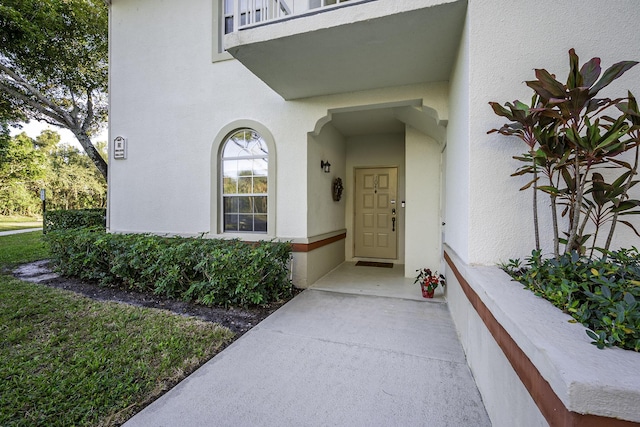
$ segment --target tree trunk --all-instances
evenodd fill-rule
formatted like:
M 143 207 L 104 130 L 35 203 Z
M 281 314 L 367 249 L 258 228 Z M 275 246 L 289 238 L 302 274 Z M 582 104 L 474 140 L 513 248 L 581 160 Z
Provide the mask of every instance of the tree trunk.
M 538 211 L 537 206 L 538 208 L 537 196 L 538 188 L 537 181 L 538 177 L 537 166 L 534 159 L 534 163 L 533 165 L 534 169 L 533 200 L 533 208 L 534 228 L 535 246 L 538 251 L 540 250 L 539 226 L 538 215 Z
M 573 200 L 571 224 L 567 244 L 565 247 L 565 253 L 569 253 L 574 249 L 579 252 L 579 247 L 575 247 L 578 236 L 578 232 L 584 189 L 585 184 L 586 186 L 586 179 L 590 170 L 590 165 L 587 165 L 586 169 L 582 174 L 580 170 L 580 164 L 578 155 L 576 154 L 574 162 L 575 172 L 575 183 L 576 187 L 575 200 Z
M 551 205 L 553 225 L 554 241 L 554 257 L 557 261 L 559 258 L 559 234 L 557 212 L 557 207 L 556 200 L 557 196 L 551 194 Z
M 94 146 L 86 132 L 80 129 L 70 129 L 74 134 L 86 153 L 107 181 L 108 171 L 108 166 L 106 162 Z

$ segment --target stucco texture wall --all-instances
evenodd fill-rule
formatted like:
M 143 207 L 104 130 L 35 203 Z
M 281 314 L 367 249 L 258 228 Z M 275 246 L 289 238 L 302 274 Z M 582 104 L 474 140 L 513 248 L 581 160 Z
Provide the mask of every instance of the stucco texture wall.
M 329 123 L 323 127 L 319 135 L 309 134 L 307 158 L 308 208 L 308 221 L 307 228 L 309 236 L 314 236 L 345 228 L 345 200 L 334 201 L 332 195 L 333 179 L 340 178 L 344 183 L 347 179 L 346 172 L 346 149 L 345 138 Z M 330 173 L 325 173 L 321 168 L 321 161 L 330 162 Z
M 320 132 L 331 110 L 362 106 L 389 105 L 414 99 L 428 106 L 443 120 L 447 117 L 447 82 L 395 87 L 289 101 L 285 101 L 235 60 L 212 61 L 215 28 L 211 0 L 184 0 L 180 2 L 163 2 L 161 8 L 155 0 L 114 0 L 111 7 L 111 93 L 110 140 L 120 135 L 128 139 L 128 159 L 111 161 L 109 206 L 111 231 L 192 234 L 215 231 L 211 226 L 217 200 L 218 179 L 215 172 L 216 148 L 214 143 L 230 123 L 244 120 L 259 123 L 269 130 L 275 142 L 277 195 L 275 226 L 277 236 L 284 239 L 299 240 L 345 227 L 340 205 L 335 205 L 327 193 L 326 205 L 315 206 L 317 195 L 329 188 L 328 181 L 342 172 L 345 160 L 339 136 L 323 138 Z M 321 174 L 318 159 L 324 156 L 332 163 L 333 174 Z M 309 141 L 309 133 L 314 133 L 317 139 Z M 307 202 L 314 206 L 313 213 L 308 207 Z
M 534 246 L 531 201 L 531 191 L 518 191 L 527 181 L 527 177 L 513 178 L 509 176 L 520 164 L 511 158 L 526 151 L 520 140 L 485 133 L 490 129 L 500 127 L 505 121 L 494 114 L 487 103 L 493 101 L 502 103 L 519 99 L 529 102 L 532 92 L 523 82 L 534 78 L 534 68 L 544 68 L 565 81 L 569 69 L 568 50 L 574 47 L 582 63 L 595 56 L 601 57 L 603 69 L 622 60 L 640 60 L 638 23 L 640 19 L 640 9 L 636 0 L 615 0 L 606 2 L 599 0 L 541 0 L 533 2 L 508 2 L 501 0 L 469 0 L 467 20 L 468 27 L 469 137 L 468 151 L 469 167 L 468 191 L 463 188 L 457 197 L 464 207 L 464 193 L 468 193 L 468 248 L 463 247 L 463 232 L 457 237 L 452 236 L 452 245 L 467 262 L 474 264 L 490 264 L 528 255 Z M 640 94 L 640 67 L 635 67 L 600 94 L 612 97 L 625 96 L 628 88 Z M 551 221 L 546 201 L 542 199 L 540 206 L 542 242 L 546 251 L 551 251 Z M 638 245 L 638 238 L 630 231 L 619 228 L 616 246 Z M 458 148 L 459 152 L 448 164 L 464 163 L 466 153 Z M 465 101 L 466 94 L 459 90 L 451 105 Z M 458 68 L 464 71 L 466 59 L 463 52 L 458 59 Z M 447 214 L 451 215 L 452 202 L 448 204 Z
M 469 194 L 470 190 L 469 171 L 469 152 L 470 148 L 469 123 L 469 31 L 468 26 L 469 18 L 467 17 L 463 30 L 459 47 L 455 66 L 450 83 L 450 93 L 449 122 L 447 128 L 447 138 L 445 151 L 444 208 L 444 241 L 464 260 L 468 263 L 469 255 Z
M 417 270 L 423 268 L 438 269 L 442 255 L 440 205 L 441 177 L 440 167 L 441 163 L 441 147 L 436 141 L 413 128 L 408 126 L 406 130 L 406 168 L 407 172 L 406 181 L 406 229 L 410 231 L 406 233 L 405 277 L 415 276 Z
M 119 161 L 111 161 L 110 196 L 111 229 L 115 231 L 145 231 L 189 234 L 210 231 L 211 149 L 216 135 L 226 124 L 239 119 L 249 119 L 265 124 L 277 138 L 282 139 L 283 130 L 270 123 L 275 105 L 285 104 L 280 98 L 235 61 L 211 63 L 212 2 L 208 0 L 191 0 L 179 3 L 169 2 L 160 7 L 153 1 L 121 1 L 113 2 L 111 13 L 111 100 L 110 137 L 121 135 L 128 139 L 128 159 Z M 278 158 L 292 170 L 299 166 L 300 179 L 288 184 L 289 193 L 305 194 L 304 166 L 293 160 L 306 152 L 304 143 L 285 151 Z M 283 231 L 294 234 L 304 232 L 304 224 L 287 220 L 285 212 L 281 219 Z M 228 102 L 242 98 L 243 102 Z M 251 104 L 249 110 L 242 107 Z

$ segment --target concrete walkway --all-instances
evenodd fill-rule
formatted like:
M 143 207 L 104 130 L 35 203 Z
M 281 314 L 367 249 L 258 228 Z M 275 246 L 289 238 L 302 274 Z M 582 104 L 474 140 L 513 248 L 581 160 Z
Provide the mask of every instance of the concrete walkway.
M 4 231 L 0 232 L 0 236 L 4 236 L 9 235 L 24 233 L 36 231 L 42 231 L 42 230 L 41 226 L 40 228 L 36 228 L 22 229 L 16 230 Z
M 384 297 L 315 289 L 308 289 L 263 321 L 177 386 L 126 423 L 126 427 L 151 426 L 482 426 L 491 425 L 466 361 L 446 305 L 441 302 L 429 302 L 393 297 Z

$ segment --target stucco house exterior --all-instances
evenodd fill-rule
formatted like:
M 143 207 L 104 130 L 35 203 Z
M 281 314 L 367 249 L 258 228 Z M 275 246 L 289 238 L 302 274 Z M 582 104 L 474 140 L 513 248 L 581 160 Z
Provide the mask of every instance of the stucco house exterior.
M 284 239 L 294 243 L 294 283 L 305 288 L 345 261 L 374 260 L 403 265 L 407 278 L 424 266 L 447 272 L 448 281 L 455 282 L 453 264 L 457 272 L 529 255 L 533 245 L 530 193 L 518 191 L 527 180 L 509 177 L 518 165 L 511 157 L 526 151 L 518 141 L 486 132 L 503 124 L 487 103 L 530 99 L 530 90 L 523 82 L 534 77 L 534 68 L 545 68 L 563 78 L 569 69 L 567 50 L 574 47 L 582 61 L 600 55 L 605 67 L 621 60 L 640 60 L 640 8 L 637 0 L 183 0 L 110 0 L 110 137 L 108 227 L 111 232 L 143 232 L 257 240 Z M 636 67 L 606 89 L 619 96 L 629 89 L 640 95 L 640 68 Z M 638 237 L 622 231 L 614 246 L 638 246 Z M 455 292 L 448 296 L 455 317 L 458 306 Z M 475 322 L 460 314 L 463 330 Z M 549 226 L 551 219 L 542 215 L 542 227 Z
M 444 242 L 468 264 L 491 264 L 527 254 L 533 245 L 528 194 L 518 191 L 523 181 L 508 177 L 517 166 L 510 157 L 524 151 L 517 142 L 485 133 L 502 123 L 486 102 L 529 98 L 530 91 L 522 82 L 533 77 L 533 68 L 545 68 L 561 75 L 568 69 L 567 51 L 573 46 L 583 60 L 601 55 L 605 64 L 640 57 L 636 46 L 638 9 L 632 0 L 608 2 L 601 14 L 602 0 L 533 2 L 413 0 L 337 1 L 304 0 L 256 1 L 253 11 L 232 1 L 196 0 L 169 1 L 111 0 L 111 28 L 110 138 L 126 140 L 126 159 L 110 159 L 109 229 L 114 232 L 146 232 L 262 239 L 286 239 L 295 243 L 295 283 L 304 288 L 345 260 L 380 259 L 404 265 L 407 277 L 423 266 L 440 267 Z M 259 153 L 225 153 L 224 148 L 235 131 L 248 130 L 261 140 Z M 391 194 L 376 192 L 373 208 L 355 205 L 355 194 L 372 190 L 375 177 L 396 173 Z M 640 71 L 632 71 L 613 86 L 618 92 L 640 86 Z M 224 176 L 247 173 L 239 182 L 253 182 L 253 188 L 225 189 Z M 332 185 L 340 177 L 344 189 L 340 201 L 333 201 Z M 330 172 L 324 173 L 320 162 L 330 162 Z M 361 188 L 356 188 L 356 174 L 363 174 Z M 269 19 L 280 6 L 279 19 Z M 629 246 L 633 236 L 619 243 Z

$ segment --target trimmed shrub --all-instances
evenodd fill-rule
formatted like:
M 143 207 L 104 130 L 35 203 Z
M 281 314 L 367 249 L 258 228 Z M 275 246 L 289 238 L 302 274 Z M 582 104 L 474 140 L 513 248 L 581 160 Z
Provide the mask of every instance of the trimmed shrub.
M 557 259 L 543 259 L 539 251 L 533 251 L 531 257 L 527 259 L 526 264 L 522 266 L 520 260 L 512 260 L 502 268 L 515 280 L 564 311 L 587 328 L 587 334 L 599 348 L 615 346 L 640 352 L 640 254 L 636 248 L 609 252 L 600 259 L 592 259 L 579 255 L 575 251 L 561 256 Z
M 91 227 L 98 227 L 104 230 L 106 227 L 106 209 L 102 208 L 95 209 L 65 210 L 46 211 L 44 221 L 44 229 L 45 233 L 58 230 L 64 230 Z
M 54 265 L 62 274 L 97 281 L 103 285 L 153 292 L 166 297 L 198 302 L 207 305 L 242 306 L 266 304 L 292 295 L 292 285 L 289 279 L 289 261 L 292 247 L 289 243 L 269 242 L 246 243 L 238 240 L 168 237 L 144 234 L 109 234 L 96 227 L 71 230 L 61 230 L 48 233 L 45 238 L 49 245 Z

